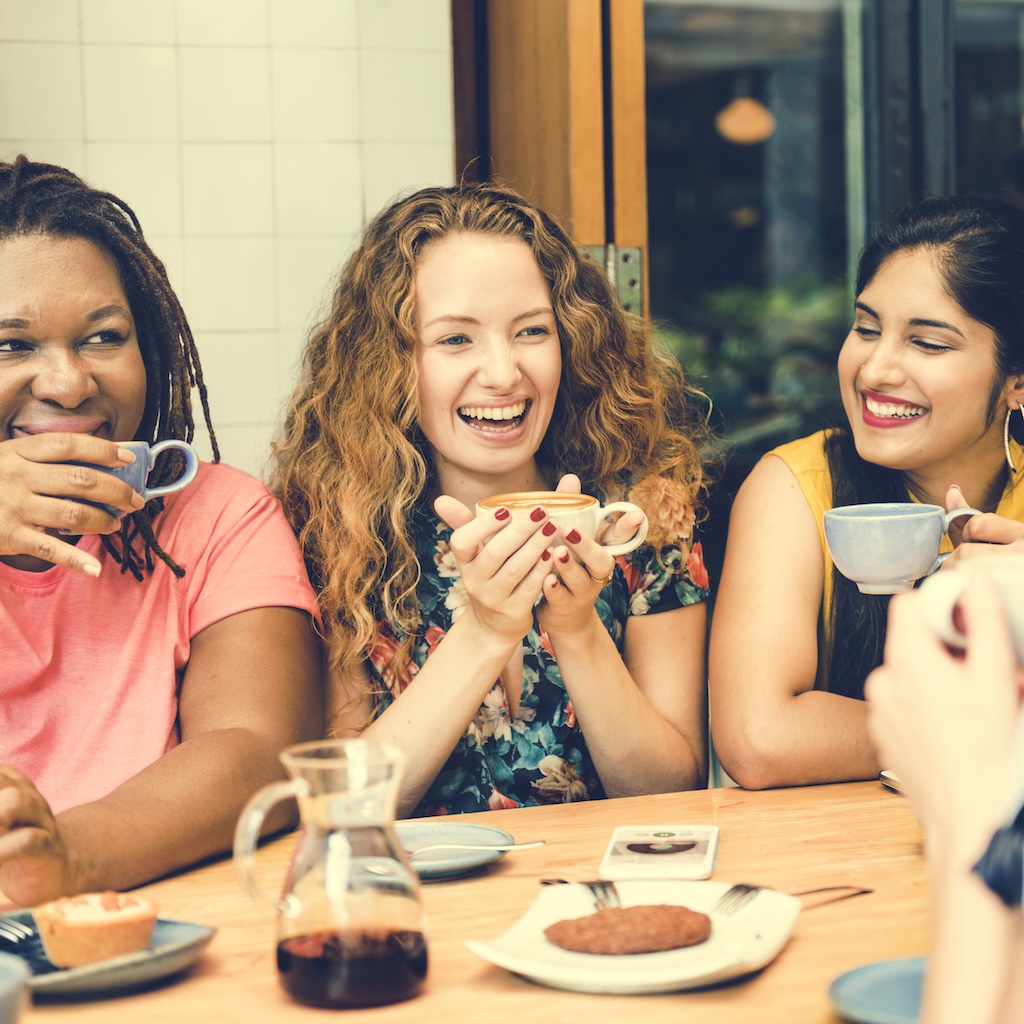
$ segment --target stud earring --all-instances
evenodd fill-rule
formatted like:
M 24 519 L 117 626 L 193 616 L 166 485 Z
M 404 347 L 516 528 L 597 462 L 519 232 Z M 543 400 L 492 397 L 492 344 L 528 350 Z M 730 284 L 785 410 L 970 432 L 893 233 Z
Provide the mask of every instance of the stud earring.
M 1011 473 L 1017 472 L 1013 463 L 1010 450 L 1010 439 L 1009 428 L 1010 418 L 1013 410 L 1008 408 L 1004 423 L 1004 449 L 1007 463 Z M 1022 419 L 1024 421 L 1024 404 L 1018 403 L 1018 407 L 1021 413 Z

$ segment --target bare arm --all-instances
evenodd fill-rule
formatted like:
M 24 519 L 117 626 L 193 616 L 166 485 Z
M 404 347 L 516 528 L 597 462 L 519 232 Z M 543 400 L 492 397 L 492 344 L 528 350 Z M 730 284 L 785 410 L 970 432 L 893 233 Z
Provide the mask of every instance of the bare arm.
M 67 810 L 53 818 L 35 788 L 11 770 L 0 775 L 0 886 L 11 900 L 29 905 L 63 894 L 107 888 L 124 889 L 230 848 L 235 822 L 244 803 L 259 786 L 282 777 L 277 755 L 282 746 L 322 734 L 323 700 L 319 649 L 307 613 L 292 608 L 262 608 L 235 614 L 212 625 L 194 637 L 179 702 L 182 743 L 101 800 Z M 283 813 L 273 823 L 281 828 L 288 819 Z
M 781 460 L 771 456 L 761 460 L 741 487 L 733 505 L 724 567 L 712 623 L 709 673 L 712 737 L 723 768 L 742 786 L 753 789 L 875 777 L 881 767 L 867 733 L 865 702 L 814 689 L 819 664 L 819 625 L 825 568 L 816 521 L 794 475 Z
M 492 517 L 476 519 L 454 502 L 465 515 L 450 540 L 469 598 L 468 606 L 399 697 L 377 718 L 367 726 L 370 708 L 364 671 L 348 677 L 333 676 L 329 683 L 331 708 L 337 710 L 332 726 L 336 736 L 360 735 L 398 745 L 409 757 L 398 802 L 398 816 L 407 816 L 414 810 L 458 742 L 513 653 L 533 626 L 533 606 L 550 562 L 542 557 L 548 546 L 542 521 L 534 522 L 527 518 L 505 521 Z
M 706 729 L 706 606 L 702 603 L 656 614 L 628 618 L 622 657 L 596 612 L 591 609 L 591 620 L 583 630 L 561 634 L 549 632 L 559 668 L 607 796 L 614 797 L 702 788 L 707 782 Z

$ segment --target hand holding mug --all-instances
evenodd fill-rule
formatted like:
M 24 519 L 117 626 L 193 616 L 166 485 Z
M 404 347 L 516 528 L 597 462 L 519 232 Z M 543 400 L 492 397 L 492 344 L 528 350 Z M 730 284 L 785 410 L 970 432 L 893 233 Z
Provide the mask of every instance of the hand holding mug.
M 134 460 L 126 464 L 122 462 L 115 466 L 95 465 L 90 467 L 120 478 L 147 502 L 153 498 L 178 491 L 192 482 L 199 472 L 199 456 L 188 442 L 176 439 L 166 439 L 151 445 L 144 441 L 119 442 L 119 449 L 126 450 L 134 454 Z M 179 451 L 184 458 L 184 468 L 177 478 L 170 482 L 159 486 L 149 487 L 147 482 L 158 455 L 165 451 Z M 98 503 L 100 507 L 116 518 L 122 517 L 126 512 L 114 506 Z
M 0 443 L 0 555 L 31 558 L 98 576 L 101 567 L 95 557 L 60 539 L 59 535 L 109 534 L 118 530 L 118 518 L 141 508 L 154 491 L 144 491 L 153 452 L 164 450 L 158 446 L 151 451 L 146 442 L 115 442 L 83 433 L 52 432 L 20 437 Z M 176 490 L 192 480 L 198 468 L 198 456 L 185 442 L 173 441 L 172 445 L 188 447 L 186 474 L 169 487 Z
M 513 518 L 507 509 L 500 507 L 483 516 L 476 516 L 458 500 L 442 494 L 434 502 L 435 511 L 453 530 L 448 546 L 458 570 L 465 593 L 466 613 L 488 633 L 510 644 L 518 642 L 529 632 L 533 621 L 533 607 L 540 595 L 542 582 L 550 567 L 549 545 L 556 530 L 543 509 L 535 508 L 532 516 Z M 459 589 L 457 583 L 452 592 L 453 599 L 459 601 Z

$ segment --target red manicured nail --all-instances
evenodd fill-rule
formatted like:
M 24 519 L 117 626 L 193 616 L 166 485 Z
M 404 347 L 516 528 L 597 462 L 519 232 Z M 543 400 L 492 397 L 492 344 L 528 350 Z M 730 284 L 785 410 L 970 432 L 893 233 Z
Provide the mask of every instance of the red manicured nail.
M 557 527 L 555 523 L 550 521 L 542 527 L 542 535 L 550 537 L 557 531 Z
M 500 507 L 494 511 L 494 517 L 499 520 L 503 521 L 509 517 L 510 513 L 508 509 L 503 507 Z
M 545 549 L 542 553 L 541 557 L 543 561 L 547 561 L 551 559 L 552 555 L 550 549 Z
M 543 519 L 546 514 L 543 507 L 537 506 L 530 514 L 531 521 L 538 522 Z
M 581 540 L 581 536 L 579 532 L 576 528 L 572 528 L 569 533 L 565 535 L 565 540 L 569 543 L 577 543 Z
M 565 554 L 559 557 L 559 562 L 563 564 L 568 563 L 570 559 L 570 555 L 567 551 Z

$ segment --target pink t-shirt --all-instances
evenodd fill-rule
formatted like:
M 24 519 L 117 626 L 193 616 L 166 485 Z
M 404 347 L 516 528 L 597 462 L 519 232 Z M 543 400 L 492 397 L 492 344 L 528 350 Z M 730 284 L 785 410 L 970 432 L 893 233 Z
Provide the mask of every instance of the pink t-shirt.
M 194 484 L 165 498 L 165 510 L 155 518 L 155 533 L 162 548 L 187 572 L 179 581 L 161 560 L 142 582 L 122 572 L 95 535 L 81 538 L 79 546 L 100 558 L 102 573 L 97 579 L 59 567 L 35 574 L 0 563 L 0 763 L 13 766 L 32 779 L 55 811 L 100 798 L 177 745 L 177 698 L 192 638 L 209 625 L 235 613 L 259 607 L 296 607 L 316 615 L 316 602 L 296 542 L 279 504 L 261 482 L 231 467 L 204 463 Z

